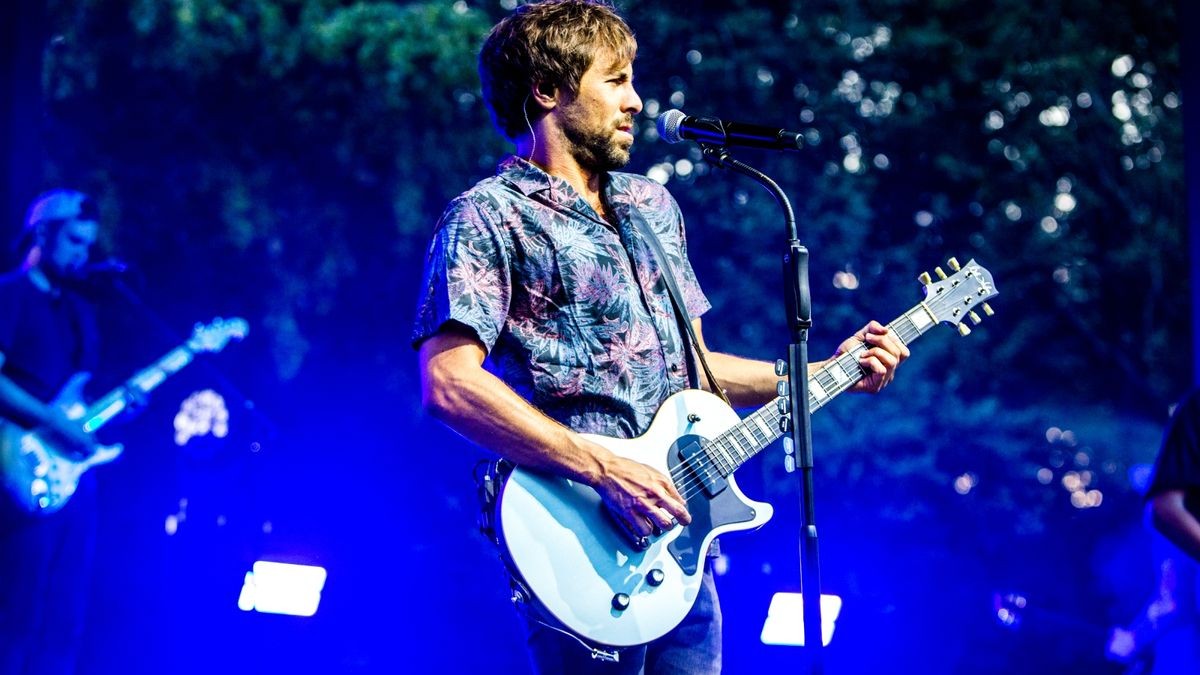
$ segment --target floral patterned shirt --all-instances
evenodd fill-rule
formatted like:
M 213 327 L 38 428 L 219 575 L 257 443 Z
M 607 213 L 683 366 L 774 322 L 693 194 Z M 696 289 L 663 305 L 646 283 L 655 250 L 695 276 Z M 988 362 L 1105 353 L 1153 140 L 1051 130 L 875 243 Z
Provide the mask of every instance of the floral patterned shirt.
M 616 226 L 606 221 L 566 182 L 517 157 L 509 157 L 501 163 L 495 176 L 484 180 L 451 202 L 438 224 L 429 251 L 413 337 L 416 346 L 452 321 L 472 329 L 488 350 L 487 367 L 544 413 L 577 431 L 623 437 L 644 434 L 663 399 L 687 387 L 690 358 L 657 259 L 633 219 L 641 217 L 658 236 L 671 262 L 690 317 L 695 318 L 710 308 L 687 258 L 682 215 L 666 188 L 643 176 L 616 172 L 607 174 L 604 196 Z

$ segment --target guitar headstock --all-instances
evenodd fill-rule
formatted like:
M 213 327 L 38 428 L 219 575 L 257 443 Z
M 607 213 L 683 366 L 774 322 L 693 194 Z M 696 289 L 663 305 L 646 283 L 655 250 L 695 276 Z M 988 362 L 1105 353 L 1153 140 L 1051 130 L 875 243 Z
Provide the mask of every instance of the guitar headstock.
M 216 352 L 222 350 L 232 340 L 241 340 L 249 333 L 248 321 L 238 317 L 226 319 L 218 317 L 207 325 L 198 323 L 195 327 L 193 333 L 187 344 L 193 352 Z
M 968 318 L 974 326 L 983 320 L 974 309 L 978 306 L 988 317 L 995 313 L 986 301 L 998 295 L 991 273 L 971 259 L 966 265 L 960 266 L 955 258 L 950 258 L 946 264 L 954 273 L 949 276 L 939 267 L 934 270 L 938 280 L 934 280 L 927 271 L 918 276 L 924 286 L 926 297 L 923 305 L 933 314 L 937 321 L 956 325 L 960 333 L 965 336 L 972 330 L 963 320 Z

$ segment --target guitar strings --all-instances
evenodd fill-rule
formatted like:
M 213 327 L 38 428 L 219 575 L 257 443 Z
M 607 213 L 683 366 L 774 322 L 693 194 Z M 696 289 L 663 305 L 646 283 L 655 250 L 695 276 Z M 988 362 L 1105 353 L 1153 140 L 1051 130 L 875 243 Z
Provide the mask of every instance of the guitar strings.
M 732 438 L 736 425 L 712 439 L 701 454 L 692 455 L 670 469 L 670 476 L 685 502 L 703 490 L 705 485 L 717 478 L 729 477 L 740 464 L 727 455 L 734 448 L 742 455 L 740 447 Z M 934 295 L 914 307 L 886 327 L 894 332 L 903 344 L 907 344 L 924 333 L 930 326 L 926 326 L 924 330 L 916 324 L 911 315 L 926 308 L 937 320 L 948 299 Z M 860 348 L 852 350 L 841 356 L 828 366 L 821 369 L 813 376 L 826 392 L 833 392 L 827 396 L 826 401 L 841 393 L 860 380 L 863 373 L 860 367 L 859 378 L 841 381 L 829 374 L 829 369 L 836 365 L 841 366 L 843 361 L 856 361 L 857 355 L 866 350 L 865 344 Z M 722 451 L 717 457 L 727 457 L 727 462 L 715 461 L 711 449 Z M 743 459 L 749 459 L 774 438 L 761 445 Z M 761 409 L 738 423 L 743 423 L 759 413 Z M 811 409 L 814 397 L 810 394 L 809 404 Z M 849 374 L 845 367 L 842 372 Z
M 697 454 L 683 460 L 670 470 L 670 476 L 686 501 L 704 489 L 705 485 L 717 479 L 729 476 L 740 463 L 735 461 L 730 453 L 736 451 L 739 456 L 744 454 L 739 444 L 732 440 L 735 428 L 731 428 L 715 437 L 705 446 L 703 455 Z M 743 457 L 743 461 L 754 455 L 775 438 L 758 438 L 758 433 L 752 433 L 755 442 L 763 444 Z M 852 362 L 864 348 L 859 348 L 843 355 L 831 365 L 842 365 L 842 361 Z M 826 391 L 833 389 L 836 382 L 826 382 L 825 387 Z M 760 414 L 761 409 L 747 417 L 742 424 Z M 826 367 L 813 376 L 819 378 L 822 374 L 828 375 Z M 720 451 L 714 458 L 712 450 Z M 850 381 L 845 386 L 849 386 L 854 382 Z
M 736 425 L 712 439 L 704 448 L 704 452 L 685 458 L 678 464 L 670 469 L 670 476 L 685 501 L 705 490 L 705 485 L 717 479 L 729 476 L 740 463 L 734 461 L 728 454 L 735 449 L 741 455 L 740 445 L 731 440 Z M 818 371 L 812 378 L 822 383 L 824 391 L 834 391 L 828 398 L 841 393 L 862 378 L 840 382 L 827 371 L 835 365 L 841 366 L 843 361 L 856 361 L 857 355 L 866 350 L 865 346 L 845 353 L 828 366 Z M 894 325 L 900 321 L 888 325 L 889 330 L 893 330 L 905 345 L 923 333 L 906 314 L 901 317 L 907 325 L 899 328 Z M 738 423 L 744 423 L 760 413 L 761 409 Z M 762 449 L 761 445 L 742 460 L 748 459 Z M 721 452 L 717 457 L 713 457 L 712 448 Z M 724 471 L 726 462 L 730 466 L 728 471 Z M 766 440 L 763 446 L 775 439 Z M 813 397 L 810 393 L 810 408 Z M 727 462 L 718 461 L 725 457 Z M 828 377 L 821 382 L 822 376 Z

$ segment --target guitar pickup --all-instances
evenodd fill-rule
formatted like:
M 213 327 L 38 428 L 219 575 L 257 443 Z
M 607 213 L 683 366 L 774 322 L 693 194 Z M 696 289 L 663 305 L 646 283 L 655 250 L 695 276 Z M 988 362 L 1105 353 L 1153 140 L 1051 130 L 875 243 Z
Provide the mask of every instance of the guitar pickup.
M 692 477 L 702 485 L 707 495 L 710 499 L 724 491 L 727 486 L 727 481 L 721 474 L 719 466 L 715 465 L 704 447 L 704 441 L 700 436 L 682 436 L 674 446 L 675 453 L 681 463 L 686 466 Z

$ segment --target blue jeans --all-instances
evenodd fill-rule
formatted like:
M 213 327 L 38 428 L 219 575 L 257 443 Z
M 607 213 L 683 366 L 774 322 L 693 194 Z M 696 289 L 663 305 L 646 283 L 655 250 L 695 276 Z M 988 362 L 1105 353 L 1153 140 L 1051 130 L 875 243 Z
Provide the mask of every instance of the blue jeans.
M 721 613 L 710 562 L 706 564 L 699 593 L 696 602 L 680 624 L 662 637 L 648 644 L 620 650 L 618 663 L 612 663 L 592 658 L 591 653 L 576 640 L 540 623 L 526 611 L 527 644 L 534 672 L 543 675 L 563 673 L 587 675 L 715 675 L 721 671 Z

